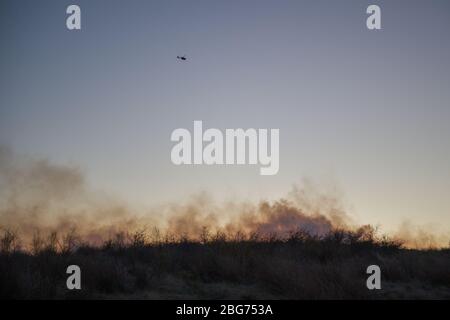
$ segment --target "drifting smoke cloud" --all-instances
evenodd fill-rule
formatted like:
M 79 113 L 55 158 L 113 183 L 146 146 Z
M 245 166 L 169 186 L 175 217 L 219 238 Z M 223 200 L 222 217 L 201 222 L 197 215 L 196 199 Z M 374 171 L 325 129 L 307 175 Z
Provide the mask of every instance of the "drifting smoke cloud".
M 404 246 L 410 248 L 424 249 L 428 249 L 450 246 L 450 242 L 448 235 L 433 233 L 427 230 L 423 227 L 418 226 L 413 224 L 409 221 L 404 221 L 400 226 L 393 236 L 394 239 L 398 239 L 403 242 Z
M 16 155 L 10 148 L 0 146 L 0 227 L 11 229 L 17 232 L 26 243 L 30 243 L 35 233 L 47 234 L 53 231 L 63 234 L 75 229 L 80 237 L 85 241 L 95 245 L 113 237 L 117 233 L 130 233 L 147 228 L 157 227 L 164 233 L 198 239 L 206 228 L 210 232 L 223 232 L 228 235 L 239 233 L 246 235 L 256 233 L 262 236 L 276 235 L 282 238 L 294 231 L 303 230 L 312 235 L 322 236 L 335 229 L 343 229 L 350 230 L 356 228 L 351 222 L 337 196 L 319 193 L 315 188 L 307 184 L 301 189 L 295 188 L 286 199 L 271 202 L 263 201 L 258 204 L 244 203 L 229 203 L 219 207 L 205 194 L 194 196 L 190 201 L 164 206 L 150 211 L 144 214 L 138 214 L 125 203 L 89 189 L 82 173 L 78 168 L 55 165 L 45 160 L 37 160 Z M 407 233 L 408 228 L 404 227 L 399 237 L 409 243 L 415 234 Z M 422 237 L 428 233 L 423 232 Z
M 103 239 L 113 233 L 128 229 L 137 228 L 140 222 L 138 218 L 133 216 L 126 205 L 104 195 L 97 194 L 88 190 L 82 173 L 78 168 L 55 165 L 45 160 L 37 160 L 18 156 L 9 148 L 0 146 L 0 227 L 12 229 L 18 232 L 25 241 L 29 241 L 35 232 L 48 233 L 54 230 L 64 234 L 75 228 L 84 239 L 95 242 Z
M 300 210 L 287 200 L 283 199 L 272 203 L 264 201 L 257 205 L 242 204 L 240 212 L 234 215 L 227 213 L 226 209 L 218 208 L 205 214 L 202 207 L 198 207 L 193 203 L 184 208 L 180 208 L 172 212 L 168 220 L 167 230 L 171 233 L 176 234 L 183 234 L 193 237 L 200 235 L 204 228 L 214 232 L 223 231 L 230 235 L 239 232 L 246 234 L 257 233 L 262 236 L 278 235 L 282 237 L 288 236 L 290 232 L 301 229 L 313 235 L 321 236 L 331 231 L 334 226 L 333 221 L 328 218 L 324 215 L 318 214 L 310 216 Z M 220 217 L 227 217 L 226 222 L 220 222 Z

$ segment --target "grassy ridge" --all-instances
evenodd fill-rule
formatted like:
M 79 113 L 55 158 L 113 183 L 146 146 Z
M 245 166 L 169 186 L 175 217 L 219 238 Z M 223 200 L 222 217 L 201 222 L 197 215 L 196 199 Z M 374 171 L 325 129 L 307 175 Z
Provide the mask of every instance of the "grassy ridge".
M 20 250 L 18 237 L 10 231 L 4 231 L 0 240 L 0 297 L 10 299 L 130 298 L 163 299 L 401 299 L 450 299 L 450 250 L 411 250 L 402 248 L 400 243 L 386 239 L 375 239 L 373 229 L 367 228 L 356 232 L 334 231 L 320 237 L 300 231 L 292 233 L 286 237 L 235 234 L 231 236 L 220 232 L 212 235 L 205 230 L 196 240 L 183 236 L 164 236 L 152 237 L 141 231 L 128 235 L 120 234 L 98 246 L 84 244 L 72 233 L 59 237 L 55 232 L 45 238 L 35 237 L 29 251 Z M 378 264 L 382 271 L 382 290 L 369 291 L 366 287 L 366 267 L 372 264 Z M 82 271 L 82 290 L 66 290 L 66 267 L 72 264 L 79 265 Z

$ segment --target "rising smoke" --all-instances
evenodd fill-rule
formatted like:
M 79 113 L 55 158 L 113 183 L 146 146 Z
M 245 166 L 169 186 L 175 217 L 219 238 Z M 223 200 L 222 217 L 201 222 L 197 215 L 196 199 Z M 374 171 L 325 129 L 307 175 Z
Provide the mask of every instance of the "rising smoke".
M 12 230 L 18 233 L 25 243 L 30 243 L 36 233 L 47 234 L 56 231 L 61 234 L 76 230 L 78 235 L 85 241 L 91 244 L 99 244 L 119 233 L 128 233 L 156 227 L 164 233 L 198 239 L 206 229 L 210 232 L 222 232 L 229 235 L 238 233 L 285 237 L 294 231 L 301 230 L 315 236 L 322 236 L 337 228 L 349 230 L 357 228 L 346 213 L 338 197 L 320 193 L 310 187 L 296 188 L 284 199 L 255 203 L 229 203 L 219 206 L 205 194 L 194 196 L 184 203 L 176 203 L 149 210 L 145 212 L 136 212 L 125 202 L 104 194 L 90 190 L 80 168 L 52 164 L 46 160 L 36 159 L 17 155 L 9 147 L 0 147 L 0 228 Z M 415 236 L 427 237 L 427 246 L 441 244 L 442 240 L 423 230 L 419 233 L 403 225 L 398 236 L 410 246 L 421 247 L 421 242 Z

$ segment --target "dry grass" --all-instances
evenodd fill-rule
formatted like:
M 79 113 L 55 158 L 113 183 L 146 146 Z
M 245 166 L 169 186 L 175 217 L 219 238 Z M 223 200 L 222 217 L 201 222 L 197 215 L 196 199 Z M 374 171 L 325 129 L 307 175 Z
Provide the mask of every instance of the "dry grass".
M 156 229 L 148 234 L 143 230 L 129 234 L 118 233 L 100 246 L 93 246 L 82 242 L 74 230 L 62 236 L 54 232 L 44 236 L 36 233 L 28 250 L 24 250 L 19 238 L 12 230 L 2 230 L 0 240 L 0 297 L 10 299 L 67 299 L 74 298 L 87 299 L 96 298 L 173 299 L 412 299 L 450 299 L 450 250 L 410 250 L 402 248 L 402 244 L 385 238 L 377 239 L 372 228 L 366 227 L 354 232 L 336 230 L 322 237 L 314 236 L 300 230 L 282 238 L 273 235 L 263 237 L 257 234 L 245 235 L 241 233 L 227 234 L 220 232 L 212 234 L 205 229 L 195 240 L 184 236 L 164 235 Z M 380 265 L 382 272 L 382 290 L 369 291 L 366 287 L 366 267 L 372 264 Z M 82 290 L 66 290 L 66 267 L 72 264 L 80 265 L 82 272 Z

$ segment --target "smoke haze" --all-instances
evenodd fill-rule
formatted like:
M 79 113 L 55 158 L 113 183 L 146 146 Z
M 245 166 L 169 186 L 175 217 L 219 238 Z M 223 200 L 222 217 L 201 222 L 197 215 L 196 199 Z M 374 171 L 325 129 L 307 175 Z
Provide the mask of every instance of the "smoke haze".
M 55 231 L 62 234 L 75 230 L 84 241 L 94 244 L 99 244 L 119 233 L 128 233 L 146 229 L 157 228 L 166 234 L 197 239 L 206 232 L 213 233 L 222 232 L 228 235 L 236 234 L 287 237 L 290 233 L 301 230 L 318 237 L 323 236 L 334 230 L 356 230 L 358 227 L 346 213 L 345 209 L 336 196 L 323 194 L 306 185 L 301 188 L 294 188 L 286 198 L 273 201 L 262 201 L 256 204 L 231 202 L 218 206 L 206 193 L 196 195 L 184 203 L 173 203 L 138 212 L 125 202 L 103 193 L 90 190 L 80 168 L 52 164 L 48 160 L 34 159 L 15 154 L 9 147 L 1 146 L 0 151 L 0 228 L 15 230 L 26 243 L 30 242 L 36 233 L 47 234 Z M 404 242 L 406 246 L 419 248 L 445 246 L 448 240 L 445 236 L 435 235 L 423 228 L 416 228 L 409 223 L 404 223 L 394 237 Z

